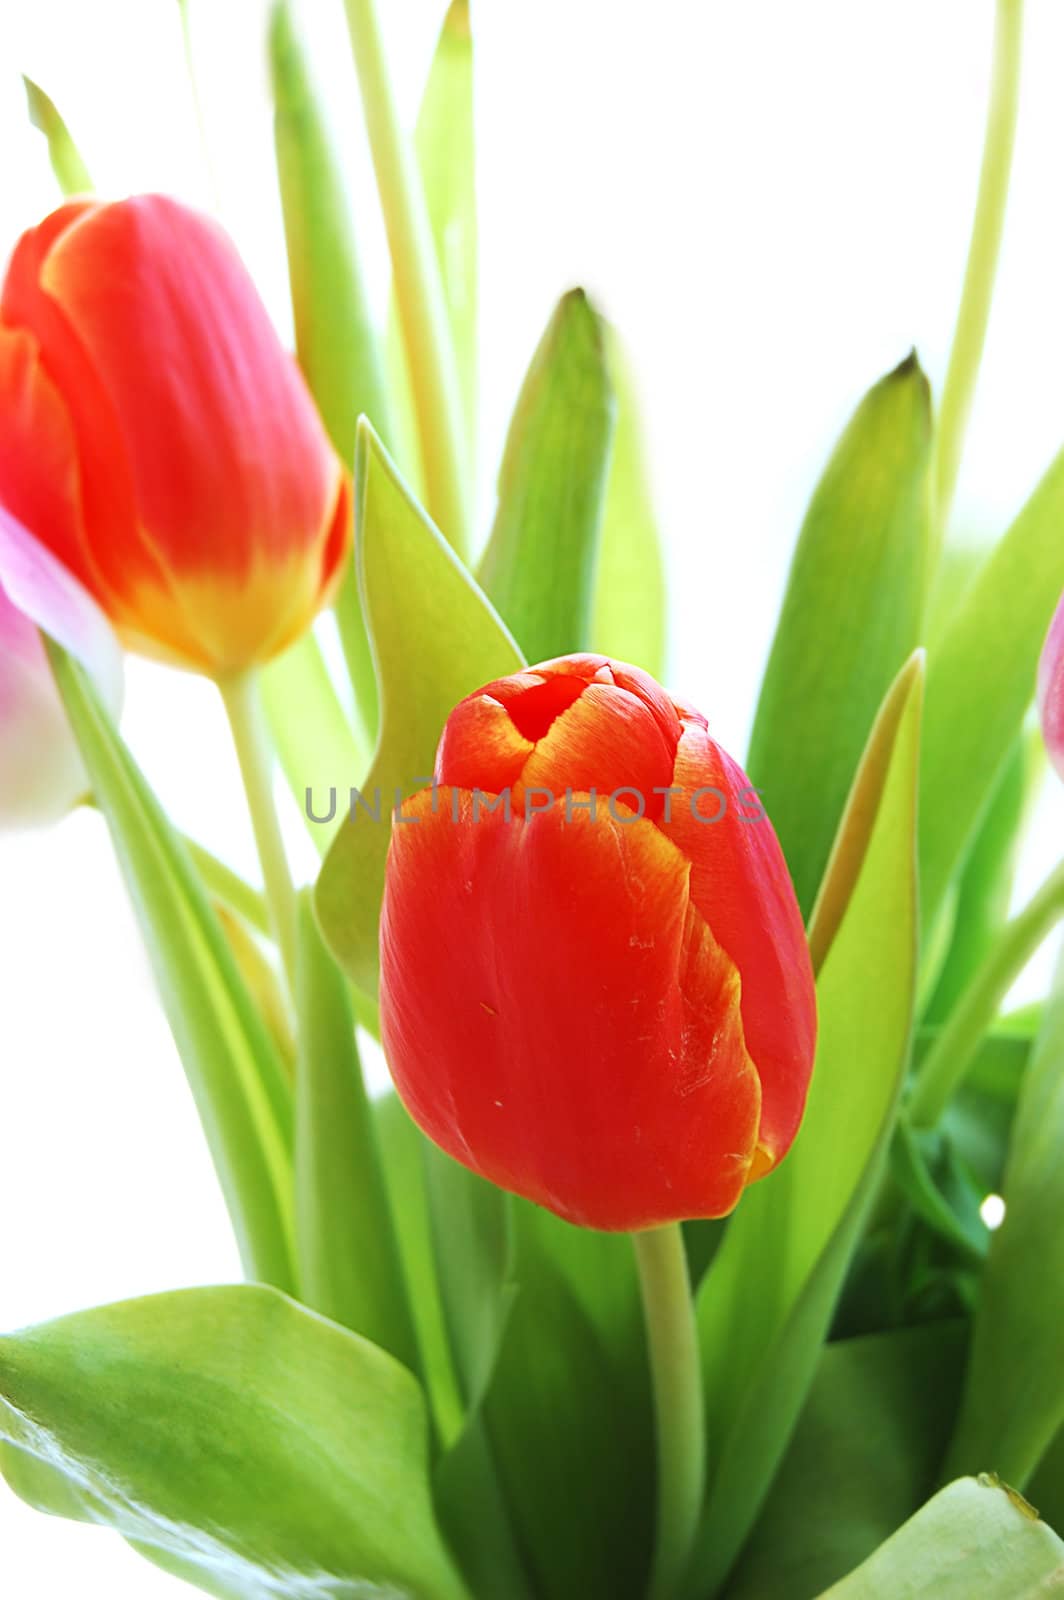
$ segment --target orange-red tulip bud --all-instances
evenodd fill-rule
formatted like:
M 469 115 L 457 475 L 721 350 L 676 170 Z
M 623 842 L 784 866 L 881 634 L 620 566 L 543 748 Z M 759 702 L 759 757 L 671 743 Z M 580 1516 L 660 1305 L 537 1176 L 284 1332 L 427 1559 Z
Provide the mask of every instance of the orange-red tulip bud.
M 577 654 L 488 685 L 453 710 L 439 744 L 434 784 L 404 804 L 393 825 L 381 929 L 381 1021 L 384 1047 L 400 1096 L 421 1128 L 451 1155 L 479 1174 L 581 1225 L 620 1231 L 728 1213 L 746 1186 L 781 1161 L 799 1127 L 812 1066 L 816 1031 L 814 985 L 800 913 L 775 833 L 744 773 L 712 739 L 700 714 L 673 699 L 646 673 L 600 656 Z
M 22 236 L 10 261 L 0 304 L 0 500 L 44 541 L 98 600 L 130 648 L 220 677 L 270 658 L 305 631 L 338 576 L 349 541 L 349 485 L 293 359 L 283 348 L 233 244 L 213 221 L 166 197 L 149 195 L 109 204 L 80 199 L 64 205 Z

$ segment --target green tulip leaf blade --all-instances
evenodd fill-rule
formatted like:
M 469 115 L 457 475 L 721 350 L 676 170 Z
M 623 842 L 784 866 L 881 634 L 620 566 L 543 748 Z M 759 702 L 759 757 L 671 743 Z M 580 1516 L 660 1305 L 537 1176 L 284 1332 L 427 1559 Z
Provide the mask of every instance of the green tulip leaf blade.
M 887 1331 L 826 1344 L 822 1351 L 811 1388 L 786 1456 L 751 1539 L 727 1588 L 728 1600 L 765 1600 L 766 1596 L 814 1595 L 864 1561 L 929 1496 L 950 1433 L 959 1401 L 967 1329 L 961 1321 L 949 1321 Z
M 243 1286 L 181 1291 L 99 1308 L 0 1338 L 0 1434 L 10 1444 L 2 1463 L 17 1462 L 11 1481 L 36 1503 L 114 1528 L 150 1558 L 225 1600 L 316 1600 L 357 1594 L 373 1600 L 469 1600 L 435 1525 L 428 1484 L 427 1429 L 423 1401 L 414 1378 L 388 1355 L 271 1289 Z M 60 1476 L 70 1486 L 65 1503 L 52 1486 Z
M 1008 918 L 1014 882 L 1026 824 L 1045 773 L 1045 752 L 1040 733 L 1033 729 L 1019 735 L 1007 759 L 965 859 L 958 883 L 951 942 L 924 1017 L 927 1022 L 946 1019 L 997 939 Z
M 590 647 L 594 589 L 613 432 L 615 404 L 608 365 L 605 327 L 583 292 L 576 289 L 561 298 L 540 341 L 522 385 L 509 430 L 498 481 L 498 505 L 491 536 L 478 570 L 481 584 L 509 626 L 530 661 L 536 662 Z
M 929 387 L 914 354 L 867 393 L 840 439 L 815 490 L 801 530 L 759 700 L 747 764 L 785 851 L 803 913 L 808 916 L 824 871 L 835 831 L 872 722 L 891 682 L 920 639 L 928 579 L 929 483 L 932 431 Z
M 444 1310 L 426 1182 L 426 1141 L 393 1090 L 372 1101 L 372 1110 L 405 1281 L 410 1287 L 410 1306 L 415 1328 L 422 1374 L 438 1436 L 445 1448 L 454 1443 L 462 1429 L 465 1413 Z
M 1038 1600 L 1058 1589 L 1064 1574 L 1064 1543 L 1019 1495 L 994 1478 L 968 1478 L 947 1485 L 853 1573 L 823 1592 L 819 1600 L 944 1600 Z
M 445 15 L 418 116 L 415 144 L 429 219 L 439 265 L 464 402 L 468 437 L 475 438 L 477 414 L 477 349 L 478 239 L 474 123 L 474 47 L 469 0 L 452 0 Z
M 664 560 L 648 472 L 634 380 L 615 330 L 606 328 L 609 358 L 617 393 L 617 415 L 604 505 L 589 640 L 593 651 L 639 666 L 660 680 L 665 676 L 667 647 L 667 594 Z
M 929 655 L 926 714 L 926 753 L 921 777 L 920 870 L 923 927 L 935 928 L 951 882 L 962 864 L 1016 742 L 1033 699 L 1039 654 L 1064 583 L 1064 450 L 1055 459 L 1021 511 L 978 570 Z
M 274 143 L 284 225 L 298 359 L 340 460 L 349 466 L 353 459 L 358 418 L 365 413 L 385 439 L 391 439 L 391 417 L 380 342 L 366 292 L 345 182 L 306 62 L 289 0 L 275 0 L 270 20 L 268 48 L 274 106 Z M 344 576 L 335 603 L 338 628 L 361 725 L 370 743 L 377 731 L 377 695 L 353 558 Z
M 23 74 L 29 116 L 33 125 L 44 135 L 53 172 L 64 198 L 91 193 L 94 187 L 89 171 L 55 103 L 35 81 Z
M 654 1440 L 643 1317 L 630 1240 L 624 1236 L 575 1228 L 527 1201 L 513 1201 L 513 1298 L 483 1408 L 499 1474 L 538 1593 L 551 1596 L 604 1593 L 618 1600 L 638 1600 L 645 1590 L 652 1541 Z
M 430 781 L 440 731 L 455 703 L 484 683 L 521 669 L 520 650 L 490 604 L 418 504 L 367 421 L 359 429 L 355 474 L 360 583 L 380 689 L 381 731 L 371 770 L 361 790 L 364 801 L 343 821 L 324 863 L 315 900 L 322 930 L 336 958 L 353 982 L 370 996 L 376 993 L 378 974 L 378 927 L 392 812 L 397 795 L 405 797 Z M 347 795 L 341 792 L 338 803 L 347 810 Z
M 949 1459 L 952 1470 L 999 1471 L 1023 1489 L 1064 1424 L 1064 1364 L 1061 1359 L 1061 1331 L 1064 1326 L 1064 1168 L 1060 1157 L 1064 1142 L 1064 968 L 1061 963 L 1023 1082 L 1012 1130 L 1004 1180 L 1005 1218 L 994 1234 L 979 1292 L 964 1401 Z
M 908 1057 L 916 977 L 916 801 L 923 677 L 920 654 L 905 667 L 887 702 L 902 694 L 891 757 L 873 809 L 860 771 L 842 828 L 861 833 L 867 843 L 818 976 L 819 1040 L 808 1105 L 795 1147 L 778 1169 L 745 1193 L 698 1291 L 697 1309 L 706 1391 L 708 1437 L 715 1442 L 715 1468 L 695 1567 L 703 1594 L 722 1582 L 750 1532 L 801 1410 L 873 1189 L 882 1171 Z M 837 847 L 834 858 L 852 875 L 851 853 Z M 873 733 L 871 760 L 881 758 Z
M 404 1276 L 370 1107 L 355 1038 L 355 1023 L 346 981 L 322 943 L 308 897 L 300 905 L 297 988 L 299 1038 L 295 1106 L 295 1208 L 301 1299 L 311 1308 L 373 1341 L 416 1371 L 417 1359 Z
M 248 1275 L 287 1289 L 293 1285 L 291 1190 L 292 1111 L 290 1089 L 276 1047 L 243 982 L 222 929 L 187 854 L 80 666 L 56 644 L 46 641 L 53 671 L 100 809 L 106 819 L 154 969 L 164 1007 L 202 1121 Z

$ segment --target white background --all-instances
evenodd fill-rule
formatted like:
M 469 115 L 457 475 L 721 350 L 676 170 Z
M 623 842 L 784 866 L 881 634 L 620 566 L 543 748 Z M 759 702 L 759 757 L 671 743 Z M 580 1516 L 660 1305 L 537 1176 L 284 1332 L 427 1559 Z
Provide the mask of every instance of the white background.
M 915 345 L 935 384 L 940 384 L 956 305 L 978 165 L 992 18 L 991 0 L 538 0 L 477 6 L 483 333 L 483 514 L 490 517 L 492 471 L 522 368 L 558 293 L 585 284 L 624 331 L 643 389 L 656 487 L 674 583 L 672 684 L 706 711 L 724 742 L 742 751 L 791 546 L 815 474 L 860 393 Z M 0 840 L 0 1059 L 4 1150 L 0 1171 L 0 1329 L 141 1292 L 236 1277 L 237 1261 L 197 1125 L 99 822 L 79 815 L 51 833 Z M 286 281 L 262 57 L 263 9 L 257 0 L 191 0 L 213 181 L 207 176 L 187 84 L 175 0 L 7 0 L 0 13 L 0 251 L 55 202 L 41 139 L 26 124 L 17 69 L 29 71 L 58 101 L 103 192 L 160 187 L 220 207 L 287 334 Z M 999 532 L 1064 439 L 1064 249 L 1059 171 L 1064 138 L 1064 9 L 1057 0 L 1030 0 L 1022 119 L 1000 288 L 954 520 L 962 535 L 985 539 Z M 254 871 L 233 764 L 210 689 L 173 673 L 133 667 L 124 729 L 175 817 L 246 871 Z M 183 1587 L 142 1564 L 111 1535 L 36 1518 L 0 1488 L 0 1591 L 15 1598 L 173 1596 Z M 338 0 L 309 0 L 304 9 L 344 150 L 370 276 L 383 305 L 386 270 Z M 435 0 L 383 6 L 403 106 L 412 119 L 441 9 Z M 1053 786 L 1040 809 L 1020 891 L 1027 893 L 1058 853 L 1064 798 Z

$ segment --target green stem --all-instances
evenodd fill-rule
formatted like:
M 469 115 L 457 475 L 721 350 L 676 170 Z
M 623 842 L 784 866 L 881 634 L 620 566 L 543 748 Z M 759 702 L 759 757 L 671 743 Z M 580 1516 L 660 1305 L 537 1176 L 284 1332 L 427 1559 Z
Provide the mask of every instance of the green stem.
M 1064 916 L 1064 862 L 1059 864 L 1024 909 L 1005 928 L 976 973 L 924 1060 L 909 1100 L 908 1117 L 914 1127 L 932 1127 L 937 1123 L 964 1078 L 983 1035 L 998 1012 L 1009 989 L 1055 924 Z
M 228 718 L 245 788 L 264 881 L 271 921 L 289 984 L 290 993 L 294 994 L 297 904 L 275 805 L 272 780 L 272 755 L 255 674 L 251 670 L 218 683 Z
M 651 1600 L 667 1600 L 676 1593 L 690 1560 L 705 1495 L 705 1424 L 701 1369 L 690 1282 L 681 1228 L 674 1224 L 633 1234 L 647 1329 L 657 1426 L 658 1464 L 658 1512 L 656 1546 L 649 1595 Z
M 935 479 L 936 523 L 940 540 L 947 524 L 963 452 L 964 440 L 984 347 L 1003 233 L 1013 155 L 1020 91 L 1023 0 L 997 0 L 992 75 L 980 178 L 964 282 L 938 420 Z
M 423 189 L 410 146 L 399 123 L 374 0 L 346 0 L 347 20 L 394 273 L 396 301 L 416 416 L 429 511 L 444 536 L 461 552 L 466 546 L 468 528 L 462 398 L 443 289 Z

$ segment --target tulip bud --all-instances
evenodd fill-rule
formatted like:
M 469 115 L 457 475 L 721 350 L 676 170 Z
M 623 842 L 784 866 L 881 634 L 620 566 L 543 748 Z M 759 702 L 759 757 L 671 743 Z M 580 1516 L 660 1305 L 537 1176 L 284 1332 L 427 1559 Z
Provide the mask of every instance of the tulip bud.
M 1058 775 L 1064 780 L 1064 596 L 1062 596 L 1046 637 L 1039 663 L 1037 682 L 1037 697 L 1044 741 L 1051 761 Z
M 745 774 L 710 737 L 705 720 L 637 669 L 593 655 L 576 654 L 489 684 L 453 710 L 439 743 L 434 785 L 405 802 L 393 825 L 381 927 L 381 1025 L 386 1056 L 400 1096 L 425 1133 L 473 1171 L 579 1224 L 607 1230 L 635 1229 L 730 1212 L 745 1186 L 780 1162 L 798 1130 L 812 1067 L 816 1029 L 813 978 L 799 910 L 777 839 Z
M 50 823 L 65 814 L 88 791 L 88 780 L 55 684 L 38 628 L 44 628 L 91 671 L 107 707 L 117 716 L 122 692 L 121 656 L 116 638 L 93 600 L 59 562 L 0 505 L 0 830 Z
M 84 199 L 67 203 L 19 239 L 0 297 L 3 341 L 22 340 L 16 356 L 0 360 L 0 433 L 20 436 L 20 450 L 0 445 L 0 496 L 92 592 L 131 649 L 223 678 L 272 657 L 303 633 L 337 580 L 349 545 L 350 490 L 297 367 L 280 342 L 234 246 L 214 222 L 169 199 L 148 194 L 108 205 Z M 23 474 L 35 456 L 53 463 L 52 487 L 28 496 Z

